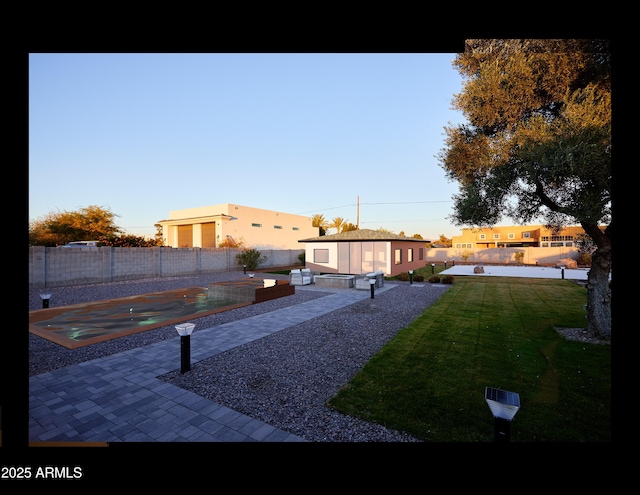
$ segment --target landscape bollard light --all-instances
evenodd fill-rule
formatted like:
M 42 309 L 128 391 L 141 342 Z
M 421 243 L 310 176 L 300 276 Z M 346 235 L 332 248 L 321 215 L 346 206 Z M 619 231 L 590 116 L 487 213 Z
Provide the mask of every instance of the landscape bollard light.
M 374 299 L 374 295 L 376 279 L 371 279 L 369 280 L 371 295 L 371 299 Z
M 519 394 L 517 393 L 490 387 L 485 387 L 485 399 L 494 417 L 495 433 L 495 442 L 510 442 L 510 427 L 511 421 L 520 407 L 520 401 Z
M 455 265 L 455 261 L 453 258 L 452 263 L 452 267 L 456 266 Z
M 565 276 L 564 273 L 564 267 L 562 267 L 561 272 L 561 276 L 564 281 Z
M 185 324 L 176 325 L 175 327 L 180 337 L 181 359 L 181 372 L 182 374 L 190 370 L 190 336 L 195 326 L 195 323 L 183 323 Z
M 246 275 L 247 271 L 247 266 L 245 265 L 243 265 L 244 274 Z
M 431 265 L 432 269 L 432 274 L 434 274 L 435 264 L 436 263 L 432 263 Z
M 413 270 L 409 270 L 409 276 L 410 286 L 413 282 Z
M 49 306 L 49 299 L 51 298 L 51 294 L 42 294 L 41 292 L 40 296 L 42 300 L 42 308 L 48 308 Z
M 444 268 L 446 271 L 447 266 L 447 262 L 445 259 L 444 264 Z

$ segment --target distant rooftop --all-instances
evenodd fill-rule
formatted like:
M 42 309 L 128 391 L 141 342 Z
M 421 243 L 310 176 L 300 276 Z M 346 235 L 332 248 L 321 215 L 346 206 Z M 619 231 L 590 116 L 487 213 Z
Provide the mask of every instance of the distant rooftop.
M 427 240 L 410 237 L 402 236 L 382 231 L 367 229 L 359 229 L 336 234 L 314 237 L 300 240 L 297 242 L 324 242 L 331 241 L 335 242 L 346 241 L 390 241 L 395 240 L 419 242 L 426 243 L 431 241 Z

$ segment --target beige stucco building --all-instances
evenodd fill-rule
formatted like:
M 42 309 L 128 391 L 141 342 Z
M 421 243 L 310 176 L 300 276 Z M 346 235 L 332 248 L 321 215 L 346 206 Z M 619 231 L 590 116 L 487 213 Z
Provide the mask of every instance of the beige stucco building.
M 164 245 L 177 248 L 182 247 L 196 247 L 207 248 L 218 247 L 225 239 L 230 238 L 237 242 L 242 242 L 244 246 L 260 250 L 269 249 L 300 249 L 299 240 L 306 237 L 319 235 L 319 227 L 313 227 L 311 217 L 255 208 L 235 204 L 225 203 L 216 205 L 170 211 L 169 218 L 158 222 L 162 227 Z
M 542 225 L 517 225 L 515 226 L 498 226 L 491 228 L 463 228 L 461 235 L 452 237 L 452 248 L 463 249 L 501 247 L 576 247 L 579 234 L 584 234 L 582 227 L 576 226 L 566 227 L 556 234 Z

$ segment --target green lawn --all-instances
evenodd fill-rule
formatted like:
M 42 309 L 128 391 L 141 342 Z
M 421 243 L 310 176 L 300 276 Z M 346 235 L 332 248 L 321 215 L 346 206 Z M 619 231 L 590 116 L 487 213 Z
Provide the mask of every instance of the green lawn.
M 585 311 L 586 289 L 568 280 L 503 277 L 458 276 L 448 290 L 412 324 L 398 333 L 328 404 L 339 411 L 409 433 L 425 441 L 444 442 L 494 442 L 494 421 L 483 394 L 488 386 L 519 393 L 521 406 L 511 425 L 511 442 L 611 442 L 611 346 L 568 341 L 555 331 L 554 327 L 586 327 Z

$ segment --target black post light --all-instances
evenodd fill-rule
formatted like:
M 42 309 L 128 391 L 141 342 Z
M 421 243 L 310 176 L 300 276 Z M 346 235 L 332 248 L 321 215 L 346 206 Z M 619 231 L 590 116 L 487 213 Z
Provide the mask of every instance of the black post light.
M 510 442 L 510 429 L 511 421 L 520 407 L 520 399 L 518 393 L 508 391 L 490 387 L 486 387 L 485 392 L 485 399 L 494 417 L 495 437 L 495 442 Z
M 444 268 L 446 271 L 447 266 L 447 262 L 445 259 L 444 264 Z
M 371 299 L 374 299 L 375 284 L 376 282 L 375 278 L 374 278 L 369 279 L 369 280 L 371 295 Z
M 431 265 L 432 269 L 432 274 L 434 274 L 435 264 L 436 263 L 432 263 Z
M 190 336 L 195 326 L 195 323 L 185 323 L 174 326 L 180 336 L 181 362 L 181 372 L 182 374 L 190 370 Z
M 243 265 L 244 274 L 246 275 L 247 273 L 247 265 Z
M 452 267 L 456 266 L 455 265 L 455 259 L 452 259 Z
M 565 271 L 564 273 L 565 268 L 563 267 L 562 266 L 561 272 L 561 276 L 564 281 L 565 275 Z
M 40 296 L 42 300 L 42 308 L 48 308 L 49 306 L 49 301 L 51 297 L 51 294 L 49 293 L 46 294 L 40 293 Z
M 409 270 L 409 276 L 410 286 L 413 282 L 413 270 Z

